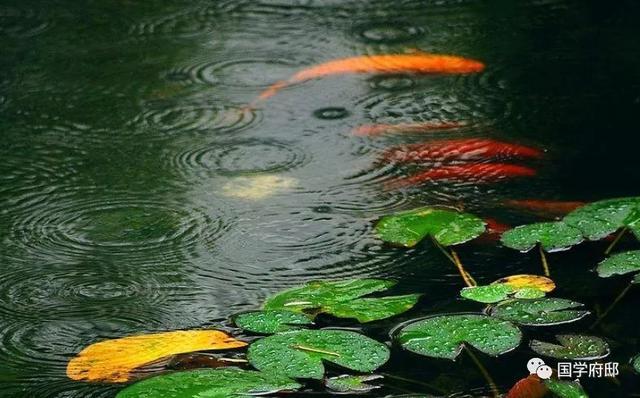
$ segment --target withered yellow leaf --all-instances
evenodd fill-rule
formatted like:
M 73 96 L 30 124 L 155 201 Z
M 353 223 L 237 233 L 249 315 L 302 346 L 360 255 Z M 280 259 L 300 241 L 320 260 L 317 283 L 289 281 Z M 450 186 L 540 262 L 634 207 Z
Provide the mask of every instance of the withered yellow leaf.
M 99 342 L 87 347 L 68 363 L 66 372 L 68 377 L 72 379 L 93 382 L 112 382 L 117 383 L 129 381 L 133 370 L 147 364 L 179 354 L 198 351 L 227 349 L 243 347 L 248 344 L 235 339 L 223 332 L 215 330 L 194 330 L 192 331 L 179 331 L 133 336 Z
M 503 284 L 508 285 L 516 290 L 529 288 L 538 290 L 547 293 L 553 291 L 556 287 L 555 283 L 550 279 L 544 276 L 524 274 L 519 274 L 506 277 L 496 280 L 493 284 Z

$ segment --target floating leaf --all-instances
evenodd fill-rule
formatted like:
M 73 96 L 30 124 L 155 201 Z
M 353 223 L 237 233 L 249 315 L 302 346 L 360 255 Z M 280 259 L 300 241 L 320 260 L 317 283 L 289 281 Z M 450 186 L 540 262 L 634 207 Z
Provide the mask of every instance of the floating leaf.
M 393 281 L 373 279 L 360 279 L 339 282 L 317 281 L 310 282 L 303 286 L 284 291 L 268 299 L 263 306 L 265 310 L 285 310 L 301 312 L 307 310 L 316 313 L 326 313 L 343 318 L 353 318 L 363 323 L 390 317 L 406 311 L 414 306 L 421 295 L 415 294 L 377 298 L 360 298 L 368 294 L 385 290 L 395 285 Z
M 279 310 L 271 310 L 269 311 L 256 311 L 241 313 L 233 317 L 234 322 L 238 327 L 251 332 L 266 334 L 272 334 L 285 331 L 300 329 L 300 326 L 313 324 L 312 320 L 306 315 L 291 311 Z
M 83 350 L 74 358 L 70 361 L 67 367 L 67 375 L 70 379 L 97 382 L 125 382 L 129 380 L 131 371 L 144 365 L 179 354 L 197 351 L 230 349 L 247 346 L 245 342 L 234 339 L 225 333 L 215 330 L 196 330 L 192 331 L 178 331 L 135 336 L 103 341 L 89 346 Z
M 542 298 L 540 299 L 515 299 L 502 302 L 493 307 L 490 311 L 490 315 L 503 319 L 529 326 L 546 326 L 555 325 L 573 322 L 583 318 L 590 313 L 584 310 L 574 310 L 574 308 L 578 308 L 583 306 L 583 304 L 569 300 L 557 298 Z
M 190 398 L 194 397 L 225 398 L 242 395 L 274 393 L 285 390 L 293 390 L 301 388 L 300 384 L 286 377 L 277 374 L 243 370 L 231 368 L 223 369 L 199 369 L 190 371 L 165 374 L 147 379 L 134 384 L 124 389 L 117 394 L 117 398 Z
M 506 300 L 512 296 L 518 298 L 527 298 L 531 299 L 544 297 L 546 292 L 552 291 L 555 287 L 553 281 L 545 277 L 534 275 L 523 275 L 525 274 L 506 277 L 498 280 L 489 285 L 463 288 L 460 293 L 462 297 L 479 302 L 489 304 L 495 303 Z
M 493 284 L 503 284 L 508 285 L 517 290 L 524 289 L 533 289 L 547 293 L 553 291 L 556 287 L 555 283 L 550 279 L 544 276 L 525 274 L 519 274 L 498 279 Z
M 525 378 L 521 379 L 510 389 L 505 398 L 544 398 L 549 390 L 540 378 L 535 374 L 531 374 Z
M 453 360 L 458 356 L 465 345 L 469 345 L 486 354 L 493 356 L 498 356 L 514 349 L 519 345 L 522 337 L 520 330 L 510 322 L 478 314 L 450 314 L 431 317 L 415 321 L 401 328 L 396 337 L 400 344 L 407 350 L 426 356 Z
M 622 228 L 626 227 L 632 230 L 636 236 L 640 236 L 640 197 L 630 197 L 628 198 L 610 199 L 592 203 L 577 209 L 569 214 L 564 218 L 564 222 L 572 226 L 581 230 L 584 236 L 590 240 L 599 240 L 613 233 Z
M 386 362 L 389 357 L 389 350 L 385 345 L 360 334 L 350 331 L 325 329 L 323 330 L 303 330 L 286 332 L 263 338 L 251 344 L 248 351 L 248 360 L 257 369 L 271 372 L 276 371 L 292 378 L 304 378 L 321 379 L 324 374 L 323 361 L 328 361 L 348 369 L 361 372 L 372 372 Z
M 470 214 L 431 208 L 419 208 L 386 216 L 380 219 L 375 228 L 381 239 L 392 244 L 407 247 L 413 247 L 427 236 L 431 236 L 443 246 L 449 246 L 464 243 L 477 237 L 485 231 L 486 225 L 482 219 Z
M 367 384 L 367 382 L 383 378 L 383 376 L 377 375 L 360 375 L 356 376 L 350 375 L 344 375 L 326 379 L 325 384 L 330 390 L 343 393 L 365 393 L 381 387 L 377 385 Z
M 559 398 L 589 398 L 588 396 L 579 383 L 574 381 L 567 381 L 555 379 L 550 379 L 545 381 L 545 384 L 554 395 Z
M 556 338 L 560 344 L 555 344 L 536 340 L 532 340 L 530 344 L 531 349 L 538 354 L 558 359 L 576 360 L 580 360 L 584 361 L 604 358 L 609 355 L 610 351 L 609 347 L 606 341 L 598 337 L 593 336 L 575 335 L 557 335 Z
M 637 373 L 640 373 L 640 354 L 633 358 L 631 363 L 634 369 Z
M 599 264 L 597 268 L 597 271 L 600 277 L 610 277 L 614 275 L 622 275 L 635 272 L 640 272 L 640 250 L 625 252 L 616 254 L 606 259 Z M 634 283 L 640 282 L 640 273 L 634 278 Z
M 518 250 L 522 252 L 526 252 L 532 249 L 539 243 L 545 251 L 549 252 L 565 250 L 582 242 L 583 240 L 582 232 L 578 229 L 568 225 L 563 222 L 548 222 L 546 223 L 538 223 L 520 226 L 506 232 L 502 234 L 501 241 L 507 247 Z

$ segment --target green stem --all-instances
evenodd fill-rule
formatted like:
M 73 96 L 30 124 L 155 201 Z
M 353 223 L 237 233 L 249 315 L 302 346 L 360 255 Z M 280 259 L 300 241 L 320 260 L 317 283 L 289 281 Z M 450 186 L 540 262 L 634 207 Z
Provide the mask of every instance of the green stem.
M 634 284 L 632 281 L 614 300 L 610 306 L 606 309 L 590 327 L 589 330 L 593 329 L 611 312 L 614 308 L 624 297 L 633 286 Z
M 488 371 L 483 365 L 477 357 L 473 353 L 469 348 L 465 347 L 465 350 L 471 358 L 485 379 L 491 391 L 494 398 L 499 398 L 500 394 L 497 386 L 495 382 Z
M 450 254 L 432 235 L 431 238 L 435 246 L 455 265 L 459 272 L 465 283 L 468 287 L 472 287 L 477 286 L 477 284 L 473 277 L 465 270 L 457 254 L 452 250 Z
M 607 248 L 604 253 L 604 254 L 608 256 L 627 231 L 627 227 L 623 227 L 616 236 L 615 238 Z
M 549 264 L 543 248 L 542 245 L 538 245 L 539 251 L 541 257 L 544 274 L 545 276 L 550 277 L 550 275 L 551 277 Z

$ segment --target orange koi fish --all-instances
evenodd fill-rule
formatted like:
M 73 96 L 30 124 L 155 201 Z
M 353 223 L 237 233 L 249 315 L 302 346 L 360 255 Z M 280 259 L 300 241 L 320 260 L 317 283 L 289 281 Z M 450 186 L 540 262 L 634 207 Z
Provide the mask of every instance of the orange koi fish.
M 484 220 L 486 224 L 486 232 L 477 238 L 476 237 L 476 242 L 485 244 L 492 243 L 498 241 L 503 233 L 512 228 L 512 227 L 503 223 L 492 218 L 486 218 Z
M 364 73 L 391 74 L 405 73 L 426 74 L 464 74 L 481 72 L 486 66 L 481 62 L 457 56 L 422 53 L 412 54 L 394 54 L 357 56 L 329 61 L 303 70 L 295 74 L 291 78 L 276 83 L 259 95 L 258 100 L 264 100 L 274 95 L 281 89 L 290 85 L 313 79 L 332 75 Z
M 498 163 L 478 163 L 476 164 L 452 165 L 435 168 L 419 173 L 409 177 L 401 178 L 386 183 L 385 187 L 388 189 L 404 188 L 424 183 L 444 180 L 447 181 L 463 181 L 477 183 L 484 183 L 495 182 L 509 178 L 518 177 L 530 177 L 536 175 L 536 171 L 528 167 L 510 164 Z
M 552 201 L 532 199 L 527 199 L 525 200 L 508 200 L 504 202 L 504 205 L 508 207 L 526 211 L 545 217 L 552 217 L 563 216 L 576 209 L 585 205 L 585 202 L 577 201 Z
M 519 381 L 510 389 L 505 398 L 543 398 L 548 395 L 549 390 L 540 378 L 537 375 L 533 374 Z
M 466 126 L 466 122 L 449 122 L 431 121 L 433 122 L 411 123 L 389 124 L 369 124 L 358 126 L 352 130 L 352 134 L 356 136 L 375 136 L 393 133 L 427 133 L 460 128 Z
M 407 145 L 391 148 L 384 153 L 383 158 L 390 161 L 405 162 L 437 161 L 452 160 L 463 160 L 487 158 L 540 158 L 544 152 L 535 148 L 488 139 L 474 138 L 468 139 L 443 140 Z

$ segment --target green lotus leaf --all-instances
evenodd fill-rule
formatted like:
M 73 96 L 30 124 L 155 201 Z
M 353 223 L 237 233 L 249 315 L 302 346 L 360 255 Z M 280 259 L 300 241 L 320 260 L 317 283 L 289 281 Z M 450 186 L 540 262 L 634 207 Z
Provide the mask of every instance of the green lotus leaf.
M 300 326 L 313 324 L 312 320 L 307 315 L 296 312 L 283 310 L 271 310 L 269 311 L 256 311 L 241 313 L 234 316 L 233 321 L 239 327 L 245 330 L 256 333 L 270 334 L 291 330 L 300 329 Z
M 416 304 L 421 295 L 415 294 L 377 298 L 363 298 L 361 297 L 372 293 L 386 290 L 395 285 L 394 281 L 374 279 L 359 279 L 354 280 L 334 282 L 326 281 L 316 281 L 310 282 L 303 286 L 284 291 L 268 298 L 263 307 L 266 310 L 285 310 L 299 312 L 327 313 L 342 318 L 353 318 L 363 323 L 387 318 L 408 310 Z
M 546 296 L 545 292 L 541 290 L 533 288 L 522 288 L 524 289 L 519 289 L 515 292 L 514 296 L 515 298 L 526 299 L 533 299 L 542 298 Z
M 551 379 L 543 381 L 547 387 L 556 397 L 561 398 L 589 398 L 588 396 L 579 383 L 574 381 L 567 381 L 555 379 Z
M 600 263 L 597 268 L 598 275 L 601 277 L 610 277 L 616 275 L 622 275 L 630 273 L 640 272 L 640 250 L 632 251 L 615 254 Z M 634 278 L 634 283 L 640 282 L 640 273 Z
M 539 243 L 545 251 L 550 252 L 565 250 L 582 242 L 583 240 L 582 232 L 578 229 L 568 225 L 563 222 L 545 222 L 519 226 L 502 234 L 501 241 L 507 247 L 524 252 L 530 251 Z
M 593 336 L 575 335 L 557 335 L 556 338 L 560 344 L 556 344 L 535 340 L 531 341 L 530 346 L 533 351 L 541 355 L 558 359 L 579 360 L 583 361 L 601 359 L 607 357 L 610 352 L 609 346 L 606 341 L 598 337 Z
M 390 353 L 386 345 L 354 332 L 342 330 L 325 330 L 303 330 L 286 332 L 266 337 L 256 341 L 249 346 L 247 357 L 250 363 L 257 369 L 272 372 L 276 372 L 292 378 L 301 378 L 322 379 L 325 371 L 323 361 L 327 361 L 351 370 L 362 372 L 372 372 L 386 362 L 389 358 Z
M 631 363 L 634 369 L 637 373 L 640 373 L 640 354 L 638 355 L 632 359 Z
M 545 292 L 535 288 L 515 288 L 507 284 L 495 283 L 494 284 L 470 287 L 463 288 L 460 293 L 461 297 L 485 304 L 494 304 L 508 299 L 512 297 L 521 298 L 529 298 L 529 299 L 545 297 Z
M 511 321 L 522 325 L 531 326 L 548 326 L 568 323 L 576 321 L 581 319 L 588 315 L 589 311 L 573 309 L 583 307 L 583 304 L 569 300 L 557 298 L 542 298 L 538 299 L 516 299 L 504 301 L 490 309 L 490 315 L 499 318 Z
M 383 378 L 383 376 L 377 375 L 359 375 L 357 376 L 349 375 L 340 376 L 329 378 L 325 380 L 325 385 L 332 391 L 343 393 L 364 393 L 369 392 L 380 387 L 381 386 L 369 384 L 367 382 Z
M 402 327 L 396 334 L 397 341 L 407 350 L 426 356 L 454 360 L 460 353 L 466 344 L 486 354 L 493 356 L 497 356 L 515 349 L 521 342 L 522 334 L 518 327 L 510 322 L 479 314 L 450 314 L 431 317 L 417 320 Z
M 117 394 L 117 398 L 188 398 L 197 397 L 218 398 L 228 398 L 240 395 L 273 393 L 278 391 L 299 389 L 301 385 L 293 380 L 276 374 L 230 368 L 220 368 L 218 369 L 199 369 L 190 371 L 170 373 L 146 379 L 136 383 L 124 389 Z
M 595 202 L 581 207 L 570 213 L 564 218 L 564 222 L 576 228 L 580 229 L 585 237 L 590 240 L 599 240 L 613 233 L 622 228 L 626 227 L 633 231 L 636 236 L 640 236 L 640 197 L 629 197 L 627 198 L 612 199 Z
M 463 243 L 473 239 L 485 232 L 486 224 L 483 220 L 473 215 L 454 211 L 429 208 L 419 208 L 382 217 L 375 227 L 377 233 L 382 240 L 395 245 L 407 247 L 413 247 L 426 237 L 431 236 L 444 247 Z

